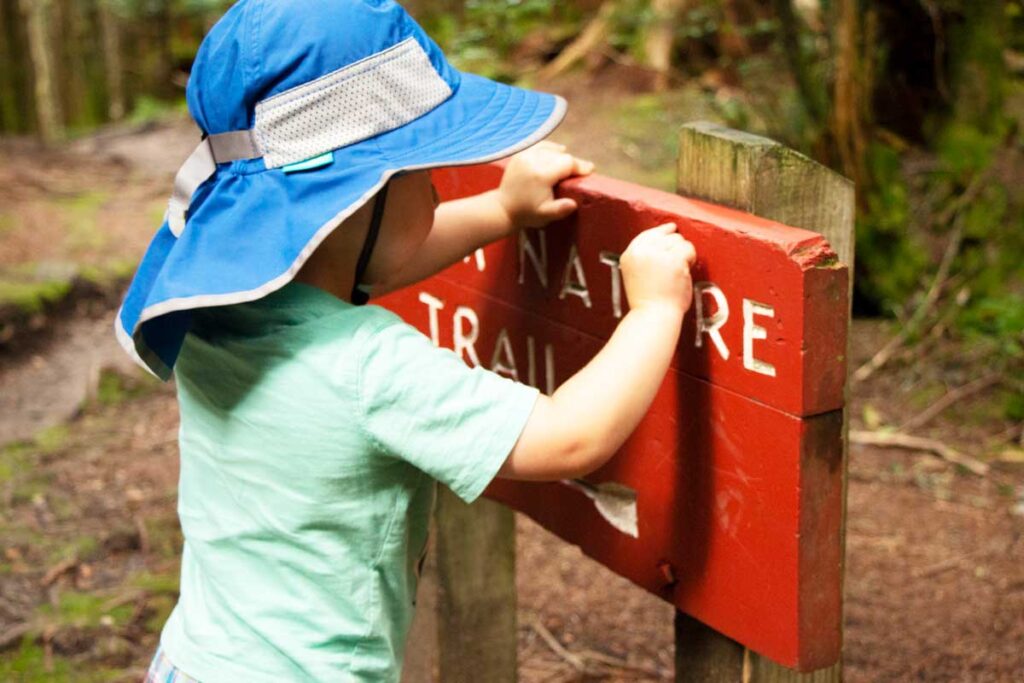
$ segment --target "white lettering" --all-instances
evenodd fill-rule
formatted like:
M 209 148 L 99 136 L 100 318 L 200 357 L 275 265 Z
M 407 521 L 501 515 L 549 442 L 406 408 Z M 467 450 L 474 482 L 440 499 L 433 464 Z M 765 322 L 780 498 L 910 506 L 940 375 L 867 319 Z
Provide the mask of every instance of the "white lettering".
M 454 337 L 453 350 L 461 359 L 467 357 L 473 366 L 480 366 L 481 364 L 475 348 L 475 344 L 479 335 L 479 320 L 477 314 L 470 307 L 460 306 L 456 309 L 453 320 L 454 328 Z M 463 321 L 468 321 L 470 328 L 468 333 L 463 330 Z
M 592 303 L 581 261 L 575 243 L 571 249 L 568 261 L 565 270 L 559 298 L 564 300 L 567 294 L 571 294 L 580 298 L 588 309 L 592 307 Z
M 545 372 L 546 394 L 550 396 L 555 392 L 555 385 L 554 348 L 552 344 L 545 344 L 544 352 L 545 354 Z M 536 345 L 533 336 L 527 336 L 528 376 L 528 384 L 540 389 L 537 380 Z
M 776 370 L 774 366 L 753 356 L 753 341 L 767 339 L 767 329 L 754 324 L 754 315 L 774 317 L 774 308 L 745 298 L 743 304 L 744 330 L 743 335 L 743 362 L 746 369 L 754 372 L 772 377 L 776 377 Z
M 419 297 L 419 301 L 425 304 L 429 307 L 429 326 L 431 339 L 435 346 L 440 346 L 440 340 L 438 312 L 444 308 L 444 303 L 435 297 L 425 292 L 420 292 Z
M 486 267 L 486 257 L 483 248 L 475 250 L 473 255 L 467 255 L 463 260 L 464 263 L 469 263 L 471 259 L 475 259 L 477 270 L 483 272 Z
M 502 373 L 518 381 L 518 373 L 514 354 L 507 329 L 502 329 L 499 334 L 496 342 L 494 352 L 491 360 L 490 369 L 494 372 L 501 374 Z
M 611 293 L 613 312 L 615 318 L 622 318 L 623 314 L 622 305 L 622 282 L 620 264 L 620 255 L 616 253 L 608 251 L 602 251 L 599 256 L 600 263 L 610 266 L 611 270 L 611 278 L 612 288 Z
M 721 289 L 716 285 L 710 282 L 699 282 L 694 285 L 694 299 L 696 319 L 696 347 L 701 348 L 703 344 L 702 334 L 707 333 L 724 361 L 729 359 L 730 353 L 719 330 L 727 322 L 729 315 L 729 307 L 727 299 Z M 708 317 L 704 316 L 703 294 L 710 294 L 715 301 L 717 306 L 715 313 Z
M 539 281 L 543 288 L 548 289 L 548 258 L 546 244 L 546 236 L 544 230 L 540 229 L 535 231 L 521 230 L 518 237 L 519 249 L 519 283 L 524 285 L 527 259 L 532 263 Z M 529 237 L 529 232 L 535 232 L 539 234 L 540 244 L 539 256 Z

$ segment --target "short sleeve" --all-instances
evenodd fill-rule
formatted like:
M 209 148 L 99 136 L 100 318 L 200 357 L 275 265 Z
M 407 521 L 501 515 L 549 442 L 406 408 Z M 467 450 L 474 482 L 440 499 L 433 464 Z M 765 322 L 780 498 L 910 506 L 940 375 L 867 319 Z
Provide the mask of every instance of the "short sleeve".
M 365 431 L 385 454 L 405 460 L 447 486 L 463 500 L 470 502 L 477 498 L 496 475 L 524 429 L 538 397 L 539 391 L 482 368 L 470 368 L 451 351 L 435 347 L 427 337 L 396 317 L 375 330 L 371 339 L 365 340 L 359 380 L 360 403 Z

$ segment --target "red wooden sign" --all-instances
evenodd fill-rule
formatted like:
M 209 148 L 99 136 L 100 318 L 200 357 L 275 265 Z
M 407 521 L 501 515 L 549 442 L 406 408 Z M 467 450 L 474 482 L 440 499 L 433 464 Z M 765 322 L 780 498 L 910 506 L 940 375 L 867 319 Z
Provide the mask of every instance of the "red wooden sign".
M 649 413 L 618 455 L 586 481 L 538 484 L 496 480 L 487 495 L 525 513 L 605 565 L 750 648 L 788 666 L 807 671 L 833 664 L 839 658 L 841 629 L 840 553 L 842 418 L 847 316 L 847 272 L 821 236 L 734 211 L 600 176 L 564 181 L 559 194 L 577 199 L 580 209 L 570 220 L 493 245 L 429 280 L 379 300 L 471 364 L 482 365 L 550 392 L 588 362 L 609 337 L 628 306 L 616 261 L 635 233 L 671 220 L 697 248 L 694 306 L 686 316 L 677 355 Z M 435 171 L 435 183 L 446 200 L 496 188 L 502 174 L 499 164 Z

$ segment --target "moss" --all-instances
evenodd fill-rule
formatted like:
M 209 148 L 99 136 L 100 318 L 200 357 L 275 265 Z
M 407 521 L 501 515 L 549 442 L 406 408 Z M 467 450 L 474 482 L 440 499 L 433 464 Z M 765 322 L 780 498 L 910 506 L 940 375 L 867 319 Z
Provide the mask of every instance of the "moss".
M 135 575 L 130 579 L 130 583 L 134 586 L 154 595 L 165 595 L 177 597 L 179 590 L 179 577 L 176 569 L 174 572 L 162 573 L 143 572 Z
M 71 280 L 53 280 L 38 282 L 20 282 L 7 280 L 0 276 L 0 307 L 11 307 L 28 314 L 40 313 L 48 306 L 62 299 L 71 291 L 72 285 Z
M 56 452 L 65 446 L 70 436 L 70 431 L 67 425 L 60 424 L 44 429 L 37 434 L 34 440 L 36 448 L 43 454 L 48 454 Z
M 51 564 L 69 559 L 76 558 L 82 561 L 88 561 L 96 559 L 99 555 L 100 545 L 97 539 L 91 536 L 81 536 L 52 550 L 49 554 L 49 560 Z
M 0 658 L 0 680 L 22 683 L 39 683 L 72 680 L 71 666 L 69 662 L 56 656 L 49 662 L 42 647 L 26 638 L 19 649 Z M 83 680 L 77 676 L 73 680 Z
M 671 192 L 675 190 L 678 149 L 678 111 L 692 112 L 701 111 L 706 119 L 709 113 L 700 92 L 686 89 L 662 94 L 645 94 L 628 98 L 610 112 L 612 129 L 616 131 L 615 143 L 633 163 L 627 176 L 633 181 Z M 614 175 L 613 171 L 603 171 Z
M 102 406 L 113 406 L 148 395 L 161 386 L 158 380 L 141 372 L 127 375 L 116 370 L 107 368 L 101 371 L 96 394 L 96 403 Z
M 52 625 L 65 626 L 72 626 L 80 628 L 94 628 L 103 625 L 104 617 L 108 617 L 113 620 L 115 626 L 121 626 L 129 621 L 134 610 L 134 606 L 130 604 L 121 605 L 110 609 L 106 609 L 111 597 L 88 593 L 71 591 L 62 593 L 56 606 L 45 604 L 36 611 L 42 622 Z
M 56 202 L 62 214 L 66 229 L 67 244 L 72 253 L 101 249 L 108 243 L 108 236 L 100 227 L 99 213 L 110 198 L 108 193 L 100 191 L 93 191 L 79 194 Z
M 78 275 L 81 280 L 100 289 L 105 289 L 117 285 L 126 280 L 133 274 L 138 264 L 135 259 L 127 258 L 118 258 L 99 265 L 91 265 L 83 266 Z
M 913 409 L 919 411 L 924 409 L 931 405 L 945 394 L 947 390 L 943 384 L 936 382 L 923 387 L 913 392 L 909 398 L 908 402 Z
M 177 603 L 177 599 L 167 596 L 157 596 L 149 601 L 148 605 L 153 611 L 152 615 L 146 619 L 145 626 L 147 632 L 157 634 L 161 632 L 170 615 Z
M 24 442 L 17 442 L 0 448 L 0 485 L 13 481 L 28 470 L 31 458 L 31 446 Z
M 179 557 L 183 544 L 183 536 L 176 516 L 168 515 L 169 516 L 148 519 L 144 521 L 150 546 L 154 554 L 165 559 L 174 559 Z

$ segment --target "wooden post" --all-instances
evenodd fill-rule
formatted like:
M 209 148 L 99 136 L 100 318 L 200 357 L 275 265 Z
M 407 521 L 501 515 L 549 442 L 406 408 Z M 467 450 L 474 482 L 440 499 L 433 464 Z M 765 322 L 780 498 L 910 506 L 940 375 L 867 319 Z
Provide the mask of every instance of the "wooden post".
M 485 680 L 489 683 L 514 683 L 517 679 L 517 643 L 515 561 L 515 514 L 504 506 L 484 498 L 468 506 L 443 486 L 439 486 L 436 504 L 433 551 L 425 566 L 418 594 L 417 617 L 410 633 L 403 683 L 467 683 Z
M 854 263 L 854 187 L 851 181 L 804 156 L 772 140 L 704 122 L 685 124 L 680 130 L 677 193 L 740 209 L 755 215 L 823 234 L 852 276 Z M 680 681 L 809 682 L 818 683 L 835 682 L 842 680 L 842 663 L 810 674 L 800 674 L 775 664 L 683 614 L 676 618 L 676 680 Z M 846 414 L 844 410 L 843 453 L 843 545 L 845 549 L 845 520 L 847 459 Z

